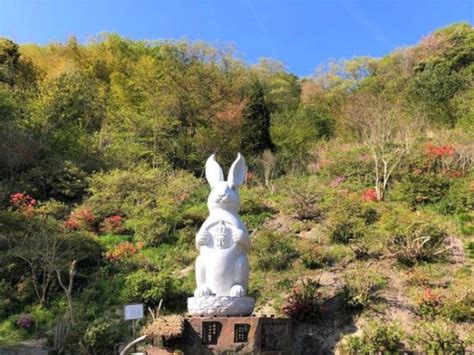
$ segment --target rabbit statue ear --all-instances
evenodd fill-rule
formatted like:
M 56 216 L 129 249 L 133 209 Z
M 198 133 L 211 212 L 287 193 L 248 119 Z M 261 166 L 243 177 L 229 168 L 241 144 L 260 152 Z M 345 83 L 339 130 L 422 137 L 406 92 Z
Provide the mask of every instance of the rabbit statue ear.
M 224 177 L 222 169 L 215 159 L 215 154 L 212 154 L 207 160 L 205 166 L 205 175 L 207 180 L 211 187 L 213 187 L 219 182 L 224 180 Z
M 238 154 L 236 159 L 233 163 L 229 171 L 228 180 L 228 181 L 231 186 L 238 187 L 243 184 L 245 180 L 246 170 L 246 165 L 244 157 L 239 153 Z

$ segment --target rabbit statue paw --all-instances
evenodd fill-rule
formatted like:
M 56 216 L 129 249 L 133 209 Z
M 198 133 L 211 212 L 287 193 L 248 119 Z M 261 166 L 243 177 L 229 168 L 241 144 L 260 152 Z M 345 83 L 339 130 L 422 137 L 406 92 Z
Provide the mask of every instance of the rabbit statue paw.
M 245 296 L 245 290 L 243 286 L 239 285 L 233 285 L 230 291 L 230 296 L 237 297 L 241 297 Z
M 206 286 L 199 286 L 194 292 L 194 296 L 196 297 L 211 296 L 212 294 L 211 290 Z
M 206 177 L 211 187 L 211 192 L 208 198 L 209 215 L 196 235 L 195 245 L 199 251 L 199 255 L 196 260 L 196 279 L 197 287 L 194 293 L 194 297 L 188 299 L 188 310 L 190 314 L 223 315 L 243 315 L 252 312 L 255 300 L 245 296 L 248 287 L 249 267 L 247 253 L 251 246 L 249 234 L 238 214 L 240 206 L 239 187 L 244 183 L 246 172 L 245 160 L 240 152 L 230 168 L 227 181 L 224 181 L 223 171 L 215 159 L 214 155 L 208 158 L 205 169 Z

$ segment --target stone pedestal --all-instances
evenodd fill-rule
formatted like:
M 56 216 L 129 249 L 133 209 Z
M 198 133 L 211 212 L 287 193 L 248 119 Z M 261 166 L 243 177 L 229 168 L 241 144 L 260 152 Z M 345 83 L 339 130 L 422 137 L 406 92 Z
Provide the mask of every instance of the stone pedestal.
M 190 317 L 185 319 L 185 325 L 183 335 L 179 338 L 167 341 L 163 344 L 168 348 L 173 349 L 180 349 L 186 354 L 221 354 L 236 353 L 247 354 L 288 355 L 293 354 L 292 347 L 292 334 L 293 332 L 291 320 L 284 318 L 262 317 L 249 316 L 251 317 Z
M 254 308 L 255 301 L 252 297 L 247 297 L 217 296 L 205 296 L 201 297 L 192 297 L 188 298 L 188 313 L 192 316 L 247 316 L 251 314 Z

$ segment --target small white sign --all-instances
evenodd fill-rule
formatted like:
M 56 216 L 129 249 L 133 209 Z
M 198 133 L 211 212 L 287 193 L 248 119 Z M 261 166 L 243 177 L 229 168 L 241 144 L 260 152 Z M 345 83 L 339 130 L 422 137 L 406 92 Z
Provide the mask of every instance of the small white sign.
M 144 316 L 144 309 L 143 304 L 129 304 L 124 306 L 124 319 L 127 320 L 131 320 L 142 319 Z

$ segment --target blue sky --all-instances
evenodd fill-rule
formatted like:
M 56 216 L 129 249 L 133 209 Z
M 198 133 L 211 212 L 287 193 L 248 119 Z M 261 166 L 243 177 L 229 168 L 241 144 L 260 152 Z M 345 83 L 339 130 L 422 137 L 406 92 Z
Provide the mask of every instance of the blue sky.
M 320 64 L 326 63 L 329 59 L 348 58 L 362 55 L 381 56 L 400 46 L 413 44 L 435 29 L 459 21 L 474 22 L 474 0 L 361 0 L 357 1 L 341 0 L 217 0 L 211 1 L 167 0 L 0 0 L 0 36 L 7 37 L 19 43 L 63 41 L 73 34 L 82 42 L 95 35 L 105 32 L 115 32 L 132 39 L 178 39 L 203 40 L 213 43 L 234 44 L 238 53 L 246 62 L 253 63 L 262 57 L 272 58 L 283 62 L 289 71 L 302 76 L 310 74 Z

